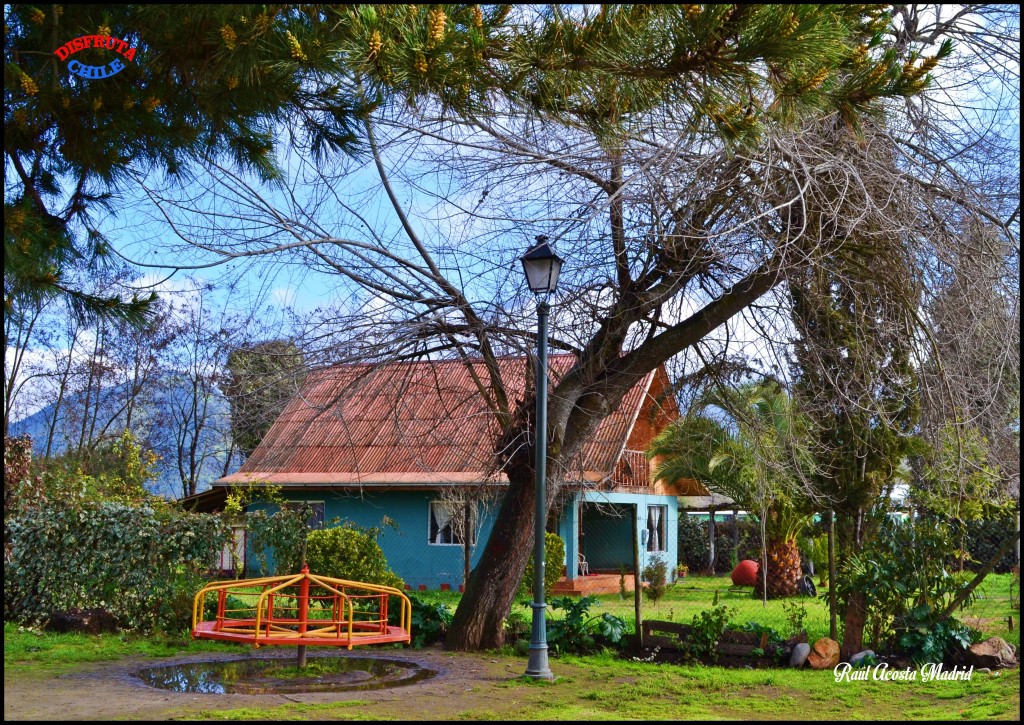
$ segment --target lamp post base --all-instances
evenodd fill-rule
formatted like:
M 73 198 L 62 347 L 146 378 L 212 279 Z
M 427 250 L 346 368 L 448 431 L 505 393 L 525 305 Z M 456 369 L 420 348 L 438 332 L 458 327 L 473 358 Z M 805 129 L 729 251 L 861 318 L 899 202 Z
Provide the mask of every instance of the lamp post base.
M 546 603 L 531 602 L 533 611 L 532 630 L 532 636 L 529 650 L 528 663 L 525 675 L 537 679 L 553 680 L 554 676 L 549 667 L 548 660 L 548 647 L 546 641 L 546 623 L 545 619 Z
M 548 661 L 548 649 L 546 645 L 539 647 L 530 646 L 528 663 L 525 675 L 534 679 L 553 680 L 555 679 L 553 674 L 549 668 Z

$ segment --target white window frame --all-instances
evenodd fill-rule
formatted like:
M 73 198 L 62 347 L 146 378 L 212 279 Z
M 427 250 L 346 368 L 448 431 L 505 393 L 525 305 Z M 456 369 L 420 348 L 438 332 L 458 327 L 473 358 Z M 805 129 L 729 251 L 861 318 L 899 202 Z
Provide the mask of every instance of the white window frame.
M 244 574 L 247 537 L 246 528 L 244 524 L 231 525 L 231 539 L 224 544 L 220 553 L 219 566 L 219 571 L 230 571 L 240 575 Z M 238 566 L 234 566 L 237 560 Z
M 646 551 L 649 553 L 662 553 L 667 552 L 668 548 L 666 539 L 668 529 L 667 522 L 668 506 L 664 504 L 647 506 L 646 539 Z M 660 517 L 658 523 L 658 538 L 659 548 L 652 548 L 653 538 L 651 534 L 650 519 L 651 514 L 650 511 L 655 508 L 660 509 Z
M 464 547 L 464 542 L 460 540 L 456 541 L 457 537 L 456 530 L 453 525 L 454 515 L 444 527 L 439 527 L 438 534 L 446 528 L 450 528 L 453 541 L 449 542 L 437 542 L 433 540 L 432 532 L 435 519 L 434 512 L 434 505 L 452 507 L 458 503 L 448 502 L 434 499 L 428 501 L 427 514 L 427 542 L 429 546 L 451 546 Z M 474 509 L 470 524 L 470 547 L 475 546 L 476 532 L 476 518 Z M 462 515 L 462 510 L 460 505 L 458 515 Z

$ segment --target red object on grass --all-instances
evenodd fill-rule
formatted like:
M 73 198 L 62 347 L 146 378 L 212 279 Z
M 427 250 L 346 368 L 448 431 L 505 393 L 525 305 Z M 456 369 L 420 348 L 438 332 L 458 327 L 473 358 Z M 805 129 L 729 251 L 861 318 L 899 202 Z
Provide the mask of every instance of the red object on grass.
M 731 579 L 735 586 L 756 586 L 759 569 L 759 563 L 753 560 L 742 560 L 737 565 L 732 572 Z

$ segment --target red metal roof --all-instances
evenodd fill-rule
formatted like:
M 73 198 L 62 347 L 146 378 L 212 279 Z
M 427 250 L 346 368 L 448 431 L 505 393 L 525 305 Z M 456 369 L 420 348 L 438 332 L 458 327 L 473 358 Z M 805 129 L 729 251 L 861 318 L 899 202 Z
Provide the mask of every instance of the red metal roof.
M 290 401 L 240 471 L 217 482 L 224 484 L 259 481 L 285 485 L 316 484 L 353 485 L 373 484 L 412 485 L 435 485 L 443 483 L 506 482 L 503 474 L 492 475 L 493 443 L 499 429 L 495 415 L 488 409 L 473 380 L 468 363 L 455 360 L 330 367 L 311 373 L 297 396 Z M 574 477 L 596 482 L 608 478 L 616 467 L 655 375 L 653 371 L 625 395 L 618 409 L 604 420 L 571 469 Z M 512 404 L 525 397 L 526 365 L 523 357 L 506 357 L 498 360 L 500 374 Z M 557 381 L 573 366 L 573 355 L 554 355 L 548 359 L 552 378 Z M 486 384 L 489 375 L 482 361 L 472 363 L 472 370 Z

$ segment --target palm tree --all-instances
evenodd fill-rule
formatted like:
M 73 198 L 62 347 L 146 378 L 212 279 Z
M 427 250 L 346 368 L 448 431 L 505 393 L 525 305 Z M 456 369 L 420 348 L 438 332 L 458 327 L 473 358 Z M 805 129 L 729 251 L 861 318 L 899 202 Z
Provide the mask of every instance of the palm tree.
M 759 590 L 765 598 L 796 595 L 801 573 L 797 535 L 811 519 L 807 511 L 808 501 L 800 482 L 811 465 L 804 441 L 802 420 L 795 413 L 788 395 L 773 381 L 762 381 L 733 388 L 718 388 L 701 397 L 688 413 L 656 438 L 647 452 L 648 458 L 661 457 L 655 474 L 664 480 L 695 479 L 710 491 L 727 496 L 750 510 L 758 512 L 762 530 L 762 573 Z

